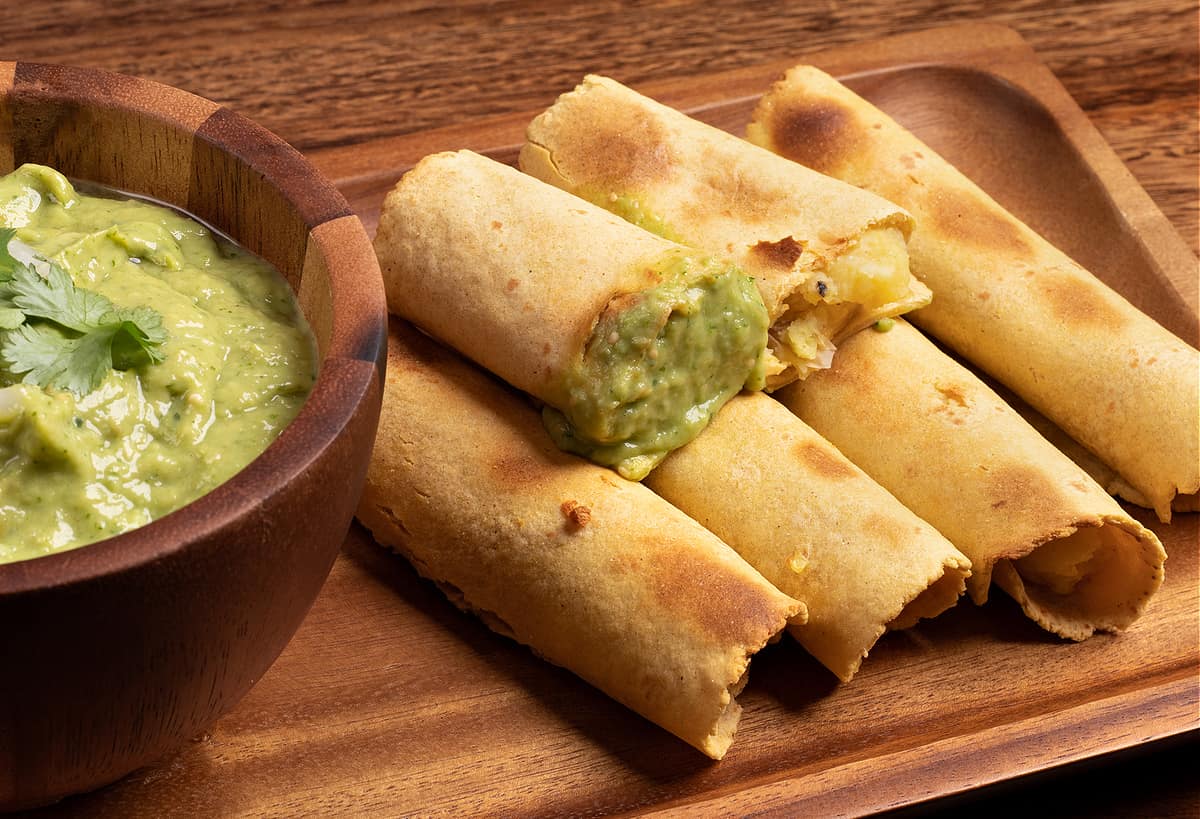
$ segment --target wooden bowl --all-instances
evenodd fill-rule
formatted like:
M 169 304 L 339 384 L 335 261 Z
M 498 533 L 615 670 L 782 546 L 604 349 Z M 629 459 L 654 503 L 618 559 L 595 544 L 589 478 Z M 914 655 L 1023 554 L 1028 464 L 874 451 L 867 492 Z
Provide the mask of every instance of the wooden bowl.
M 108 783 L 167 754 L 201 733 L 241 698 L 274 661 L 307 613 L 343 542 L 361 489 L 378 418 L 386 336 L 385 302 L 378 266 L 367 235 L 341 195 L 288 144 L 240 116 L 194 95 L 144 80 L 99 71 L 17 62 L 0 62 L 0 174 L 28 161 L 51 165 L 67 175 L 171 202 L 213 225 L 276 266 L 291 284 L 318 341 L 320 374 L 306 405 L 275 442 L 242 472 L 204 497 L 140 529 L 72 551 L 0 566 L 0 810 L 37 805 Z

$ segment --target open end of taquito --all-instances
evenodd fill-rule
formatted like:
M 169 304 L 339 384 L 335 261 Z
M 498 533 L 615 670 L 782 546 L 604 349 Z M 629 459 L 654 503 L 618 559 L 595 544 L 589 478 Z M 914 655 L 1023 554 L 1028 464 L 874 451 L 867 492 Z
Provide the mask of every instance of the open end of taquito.
M 722 538 L 780 590 L 808 604 L 808 621 L 793 620 L 787 630 L 816 658 L 843 681 L 849 681 L 880 637 L 889 629 L 904 628 L 951 607 L 962 593 L 970 562 L 929 524 L 919 518 L 786 408 L 768 396 L 760 393 L 735 396 L 697 439 L 674 453 L 647 480 L 648 486 Z
M 744 684 L 750 657 L 781 631 L 788 619 L 803 618 L 804 605 L 783 595 L 719 539 L 646 488 L 556 448 L 525 399 L 395 318 L 390 327 L 386 382 L 378 434 L 358 515 L 379 542 L 405 554 L 421 574 L 437 582 L 455 604 L 478 615 L 487 626 L 524 644 L 549 661 L 566 668 L 716 760 L 722 757 L 730 745 L 741 712 L 735 698 Z
M 1019 602 L 1027 615 L 1044 628 L 1069 639 L 1082 639 L 1097 631 L 1116 631 L 1130 626 L 1162 583 L 1165 554 L 1157 538 L 1129 515 L 1077 465 L 1047 441 L 980 379 L 948 356 L 908 323 L 898 319 L 889 332 L 866 330 L 844 343 L 832 368 L 778 392 L 777 397 L 918 515 L 928 521 L 970 558 L 973 570 L 966 587 L 975 603 L 986 603 L 992 579 Z
M 1100 516 L 1092 520 L 1078 522 L 1073 531 L 1057 533 L 1044 543 L 1022 546 L 1010 557 L 997 559 L 991 568 L 996 584 L 1014 598 L 1029 617 L 1045 629 L 1068 639 L 1083 640 L 1097 631 L 1117 631 L 1125 629 L 1138 618 L 1163 579 L 1163 549 L 1152 533 L 1122 514 Z
M 514 169 L 468 150 L 429 155 L 407 173 L 385 199 L 375 240 L 390 309 L 547 405 L 543 420 L 558 446 L 610 466 L 631 480 L 643 477 L 666 453 L 692 439 L 727 399 L 743 388 L 762 388 L 769 319 L 753 281 L 734 264 L 642 231 L 606 211 Z
M 912 314 L 914 322 L 1014 392 L 1111 467 L 1122 480 L 1105 483 L 1128 500 L 1153 508 L 1160 519 L 1168 522 L 1173 508 L 1194 509 L 1200 485 L 1200 352 L 1157 323 L 1014 216 L 938 154 L 887 115 L 817 68 L 799 65 L 786 73 L 762 98 L 747 131 L 748 140 L 812 168 L 881 195 L 910 211 L 917 221 L 908 246 L 912 270 L 935 293 L 931 305 Z
M 909 214 L 888 201 L 784 159 L 639 94 L 613 80 L 592 74 L 531 123 L 519 158 L 522 170 L 609 210 L 650 231 L 732 260 L 755 278 L 772 322 L 770 345 L 776 360 L 767 384 L 771 389 L 827 365 L 841 339 L 887 316 L 897 315 L 929 302 L 929 290 L 909 273 L 905 241 L 913 226 Z

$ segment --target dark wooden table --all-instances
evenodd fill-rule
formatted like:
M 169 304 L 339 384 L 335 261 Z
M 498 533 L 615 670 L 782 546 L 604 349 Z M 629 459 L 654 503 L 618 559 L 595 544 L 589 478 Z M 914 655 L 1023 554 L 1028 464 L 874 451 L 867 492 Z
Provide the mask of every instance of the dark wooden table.
M 545 106 L 589 70 L 601 70 L 632 84 L 715 71 L 956 22 L 988 20 L 1012 26 L 1030 42 L 1194 249 L 1198 247 L 1197 160 L 1197 10 L 1191 0 L 1108 0 L 1104 2 L 1009 1 L 826 2 L 661 0 L 657 2 L 434 2 L 430 0 L 247 3 L 140 0 L 118 4 L 81 0 L 8 5 L 0 37 L 4 59 L 71 63 L 129 73 L 174 85 L 227 105 L 265 125 L 303 151 L 436 127 L 471 118 Z
M 700 2 L 684 0 L 633 3 L 461 2 L 282 2 L 266 4 L 137 0 L 121 4 L 73 1 L 8 5 L 0 32 L 0 59 L 77 64 L 139 75 L 200 94 L 250 116 L 309 154 L 493 115 L 542 108 L 591 69 L 640 84 L 774 61 L 831 47 L 963 21 L 984 20 L 1006 24 L 1021 33 L 1053 71 L 1193 250 L 1200 249 L 1197 8 L 1194 0 L 954 2 Z M 299 727 L 286 749 L 254 742 L 255 721 L 278 712 L 298 726 L 317 725 L 320 715 L 288 712 L 281 676 L 295 673 L 299 650 L 316 651 L 306 626 L 263 683 L 213 731 L 237 739 L 209 754 L 209 779 L 187 756 L 137 774 L 137 786 L 67 801 L 56 812 L 83 815 L 106 807 L 108 814 L 256 813 L 264 808 L 253 792 L 278 789 L 293 781 L 292 762 L 311 752 Z M 1021 810 L 1070 816 L 1199 816 L 1195 741 L 1179 741 L 976 793 L 972 805 L 948 804 L 934 810 L 996 814 Z M 316 607 L 361 573 L 400 573 L 397 585 L 413 581 L 363 547 L 344 554 Z M 309 805 L 315 811 L 346 812 L 353 799 L 331 792 L 328 801 Z M 176 774 L 187 765 L 192 790 L 152 786 Z M 240 754 L 245 761 L 232 782 L 223 773 Z M 357 702 L 330 704 L 337 709 L 368 708 Z

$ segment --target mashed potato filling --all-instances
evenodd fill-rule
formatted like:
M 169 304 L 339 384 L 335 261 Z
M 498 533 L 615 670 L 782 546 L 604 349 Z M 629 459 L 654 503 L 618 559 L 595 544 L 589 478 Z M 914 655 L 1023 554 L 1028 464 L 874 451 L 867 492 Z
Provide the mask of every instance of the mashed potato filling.
M 886 313 L 885 307 L 910 296 L 911 281 L 906 243 L 903 233 L 895 227 L 874 227 L 865 231 L 853 242 L 833 246 L 818 252 L 820 261 L 807 287 L 796 294 L 789 304 L 787 311 L 771 329 L 771 352 L 782 364 L 794 366 L 802 378 L 812 371 L 829 368 L 838 341 L 847 328 L 860 323 L 863 316 Z
M 661 283 L 650 289 L 613 298 L 598 319 L 579 363 L 564 379 L 569 405 L 561 411 L 548 407 L 543 410 L 544 423 L 559 447 L 616 468 L 624 477 L 639 481 L 671 451 L 699 435 L 717 409 L 743 388 L 763 388 L 768 315 L 753 281 L 732 264 L 686 255 L 671 258 L 660 270 Z
M 906 312 L 912 306 L 897 307 L 913 299 L 913 286 L 921 287 L 911 276 L 905 234 L 896 226 L 872 226 L 850 241 L 796 243 L 813 267 L 806 283 L 789 297 L 786 311 L 770 325 L 767 355 L 764 364 L 767 389 L 773 390 L 815 371 L 830 368 L 837 345 L 845 335 L 874 323 L 874 318 Z M 585 191 L 583 197 L 644 229 L 681 244 L 690 244 L 689 239 L 636 196 Z

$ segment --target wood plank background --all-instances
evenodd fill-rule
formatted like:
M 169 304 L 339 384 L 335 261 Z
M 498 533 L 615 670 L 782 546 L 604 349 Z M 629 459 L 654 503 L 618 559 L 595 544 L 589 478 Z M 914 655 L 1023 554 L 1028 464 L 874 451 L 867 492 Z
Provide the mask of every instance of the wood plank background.
M 1197 197 L 1197 109 L 1198 33 L 1196 4 L 1190 0 L 1107 0 L 1076 2 L 1049 0 L 933 0 L 842 2 L 655 0 L 651 2 L 589 2 L 389 0 L 262 2 L 138 0 L 117 4 L 91 0 L 60 0 L 50 3 L 10 4 L 0 36 L 0 52 L 8 60 L 37 60 L 107 68 L 182 87 L 249 115 L 303 151 L 443 126 L 463 119 L 544 107 L 591 69 L 636 84 L 717 71 L 949 23 L 986 20 L 1012 26 L 1034 47 L 1195 250 L 1200 246 Z

